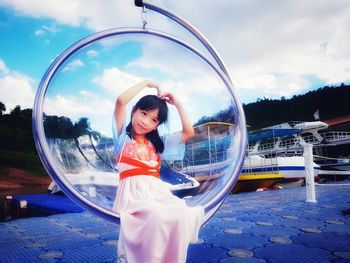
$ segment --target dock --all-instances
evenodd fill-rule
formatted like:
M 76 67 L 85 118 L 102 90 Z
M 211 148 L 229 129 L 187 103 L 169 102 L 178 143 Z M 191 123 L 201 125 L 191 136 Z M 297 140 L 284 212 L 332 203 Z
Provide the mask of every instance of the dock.
M 233 262 L 247 263 L 280 262 L 350 262 L 350 184 L 316 184 L 316 193 L 317 203 L 311 203 L 305 202 L 305 187 L 257 192 L 249 192 L 229 195 L 215 215 L 201 228 L 199 242 L 189 246 L 187 263 L 220 262 L 224 263 Z M 87 212 L 57 214 L 43 217 L 23 218 L 0 223 L 0 263 L 24 262 L 118 262 L 117 249 L 119 226 Z

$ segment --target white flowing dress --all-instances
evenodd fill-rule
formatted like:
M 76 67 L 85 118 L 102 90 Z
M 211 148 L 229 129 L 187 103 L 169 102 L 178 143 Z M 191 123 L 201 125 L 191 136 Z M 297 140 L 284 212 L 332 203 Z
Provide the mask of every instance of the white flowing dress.
M 202 207 L 190 207 L 181 199 L 173 195 L 169 189 L 169 184 L 152 175 L 134 175 L 120 180 L 113 209 L 120 217 L 120 230 L 118 246 L 118 256 L 120 260 L 124 259 L 127 262 L 134 263 L 184 263 L 186 260 L 188 245 L 197 241 L 199 230 L 203 221 L 204 212 Z M 152 145 L 143 145 L 129 138 L 123 129 L 121 135 L 116 138 L 115 146 L 121 153 L 134 158 L 150 166 L 156 166 L 157 164 L 155 151 L 148 151 Z M 169 150 L 164 150 L 163 157 L 174 158 L 176 154 L 183 154 L 184 150 L 184 146 L 179 148 L 179 135 L 165 137 L 164 144 Z M 136 167 L 128 164 L 121 162 L 117 164 L 119 172 L 127 171 Z

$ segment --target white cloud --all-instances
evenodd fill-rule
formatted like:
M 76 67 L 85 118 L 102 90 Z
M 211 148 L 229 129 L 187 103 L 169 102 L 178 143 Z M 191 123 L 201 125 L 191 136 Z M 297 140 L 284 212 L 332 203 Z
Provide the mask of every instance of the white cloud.
M 350 2 L 346 1 L 303 1 L 261 2 L 249 1 L 220 1 L 220 5 L 214 1 L 202 1 L 200 5 L 192 1 L 186 3 L 163 1 L 159 2 L 188 19 L 204 33 L 222 55 L 233 77 L 234 84 L 242 96 L 251 101 L 258 97 L 279 97 L 283 90 L 288 95 L 307 91 L 312 84 L 305 76 L 312 76 L 323 81 L 327 84 L 350 81 L 350 36 L 346 33 L 350 25 Z M 267 76 L 274 76 L 269 80 Z M 193 12 L 194 8 L 198 12 Z M 326 48 L 323 43 L 327 43 Z
M 73 61 L 68 64 L 68 65 L 64 67 L 62 71 L 64 72 L 69 71 L 75 71 L 76 69 L 84 66 L 84 63 L 79 59 L 74 59 Z
M 96 94 L 86 93 L 82 91 L 79 96 L 65 96 L 59 95 L 52 97 L 46 99 L 45 108 L 45 112 L 50 115 L 67 116 L 75 120 L 83 117 L 95 115 L 99 115 L 110 114 L 113 112 L 113 108 L 114 104 L 107 100 L 100 97 Z
M 38 37 L 43 37 L 43 36 L 47 37 L 51 34 L 54 34 L 60 31 L 56 25 L 49 26 L 43 25 L 39 28 L 41 29 L 36 30 L 34 34 Z M 50 43 L 50 41 L 49 39 L 45 39 L 45 43 L 48 44 Z
M 310 84 L 309 80 L 304 79 L 297 75 L 293 75 L 287 74 L 283 76 L 279 76 L 272 74 L 258 74 L 254 73 L 245 76 L 242 72 L 242 79 L 237 79 L 237 83 L 246 88 L 240 91 L 240 98 L 244 101 L 250 101 L 254 98 L 261 98 L 265 97 L 267 98 L 278 99 L 283 96 L 288 98 L 296 94 L 300 94 L 308 88 Z
M 350 2 L 346 0 L 333 1 L 323 0 L 297 1 L 288 0 L 279 2 L 250 0 L 240 1 L 215 1 L 203 0 L 199 5 L 197 1 L 176 1 L 154 0 L 153 3 L 159 4 L 180 15 L 189 21 L 207 36 L 219 52 L 225 61 L 233 78 L 234 84 L 240 94 L 248 100 L 265 96 L 279 97 L 282 90 L 291 95 L 295 92 L 303 92 L 308 90 L 312 83 L 304 76 L 311 76 L 328 84 L 350 81 L 350 36 L 347 32 L 350 27 Z M 116 27 L 141 25 L 140 9 L 133 6 L 133 1 L 118 0 L 101 2 L 97 0 L 91 0 L 88 4 L 82 0 L 71 1 L 7 0 L 0 0 L 0 4 L 8 6 L 23 14 L 39 18 L 52 18 L 59 23 L 78 27 L 83 26 L 93 30 L 102 30 L 107 28 Z M 178 26 L 158 14 L 148 11 L 148 26 L 179 34 L 181 38 L 190 39 L 188 34 L 181 31 Z M 248 99 L 248 92 L 252 93 Z
M 36 30 L 35 33 L 36 36 L 42 36 L 46 34 L 44 30 Z
M 34 100 L 34 91 L 32 87 L 33 80 L 30 78 L 24 75 L 14 71 L 12 71 L 6 67 L 5 63 L 0 59 L 0 73 L 3 73 L 0 76 L 0 101 L 5 104 L 6 108 L 6 113 L 8 113 L 14 108 L 18 105 L 22 108 L 32 108 Z
M 48 26 L 44 25 L 41 27 L 46 31 L 52 33 L 56 33 L 60 31 L 62 31 L 55 25 Z
M 86 52 L 86 53 L 89 58 L 93 58 L 97 56 L 98 56 L 99 53 L 95 50 L 90 50 Z
M 0 60 L 0 73 L 4 74 L 8 74 L 9 72 L 9 70 L 6 66 L 5 62 L 1 59 Z
M 110 93 L 115 95 L 120 93 L 130 87 L 136 84 L 142 80 L 142 79 L 136 76 L 122 71 L 117 68 L 108 68 L 110 69 L 105 69 L 102 76 L 95 77 L 92 81 L 94 83 L 102 87 L 108 91 Z
M 40 37 L 47 36 L 49 34 L 54 34 L 60 31 L 56 25 L 49 26 L 43 25 L 40 28 L 40 29 L 35 30 L 34 34 L 36 35 L 34 36 Z M 50 43 L 50 42 L 47 38 L 45 41 L 46 43 Z
M 120 26 L 134 25 L 140 25 L 140 12 L 139 8 L 135 8 L 132 1 L 119 0 L 113 1 L 105 1 L 102 3 L 98 0 L 91 0 L 87 2 L 83 0 L 78 0 L 72 1 L 66 0 L 62 1 L 50 0 L 47 1 L 35 0 L 28 1 L 24 0 L 0 0 L 0 4 L 11 7 L 19 13 L 37 18 L 51 18 L 62 24 L 78 27 L 83 25 L 94 30 L 102 30 L 108 28 L 115 27 L 117 22 Z
M 45 101 L 44 112 L 49 115 L 64 116 L 68 117 L 74 122 L 82 117 L 86 117 L 89 119 L 92 129 L 98 131 L 104 135 L 111 136 L 111 123 L 114 106 L 114 101 L 101 97 L 97 94 L 87 91 L 81 90 L 78 96 L 65 96 L 59 95 L 52 97 L 46 97 Z

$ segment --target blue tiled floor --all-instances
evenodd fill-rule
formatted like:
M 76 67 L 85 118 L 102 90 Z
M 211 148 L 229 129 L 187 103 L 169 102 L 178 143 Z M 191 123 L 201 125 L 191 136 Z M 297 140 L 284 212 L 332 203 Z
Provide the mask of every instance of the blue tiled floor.
M 297 188 L 274 191 L 243 193 L 229 196 L 221 208 L 202 228 L 200 234 L 200 242 L 190 245 L 187 263 L 220 262 L 258 263 L 270 262 L 350 262 L 350 217 L 343 215 L 342 211 L 350 208 L 350 186 L 342 185 L 331 186 L 316 186 L 317 203 L 305 203 L 305 188 Z M 119 227 L 111 223 L 86 212 L 51 215 L 46 217 L 36 217 L 11 221 L 0 224 L 0 262 L 117 262 L 116 251 Z

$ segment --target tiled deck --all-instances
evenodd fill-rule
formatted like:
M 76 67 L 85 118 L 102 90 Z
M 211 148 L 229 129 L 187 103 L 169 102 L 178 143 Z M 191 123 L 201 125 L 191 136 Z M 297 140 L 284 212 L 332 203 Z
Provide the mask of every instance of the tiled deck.
M 350 185 L 316 186 L 317 203 L 305 203 L 305 188 L 298 188 L 261 192 L 243 193 L 229 196 L 219 210 L 200 231 L 201 243 L 190 245 L 187 262 L 195 263 L 212 262 L 313 262 L 350 262 L 350 217 L 343 214 L 344 210 L 350 209 Z M 46 217 L 36 217 L 16 220 L 0 223 L 0 262 L 117 262 L 116 250 L 118 235 L 118 226 L 86 212 L 50 215 Z

